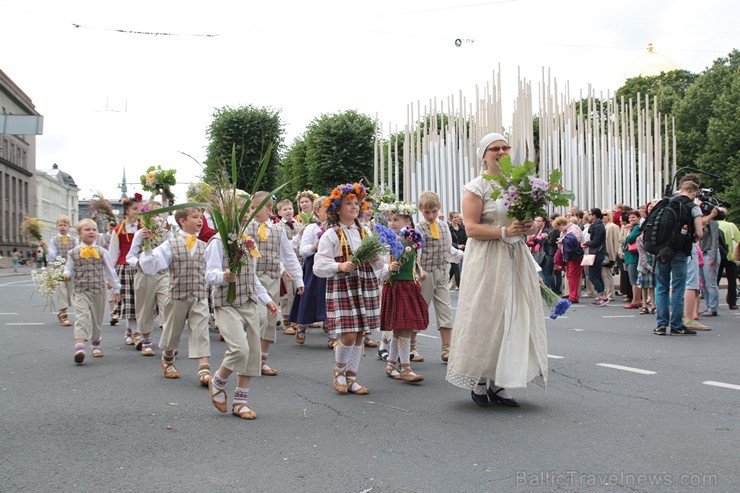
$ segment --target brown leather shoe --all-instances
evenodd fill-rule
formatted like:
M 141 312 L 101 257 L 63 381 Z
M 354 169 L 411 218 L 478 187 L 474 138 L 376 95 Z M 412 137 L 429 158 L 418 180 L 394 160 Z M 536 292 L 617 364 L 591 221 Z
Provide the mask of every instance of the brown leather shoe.
M 211 379 L 208 384 L 209 392 L 212 404 L 218 410 L 223 413 L 227 412 L 227 399 L 225 389 L 215 390 L 214 391 L 213 382 Z M 213 399 L 220 394 L 223 394 L 224 398 L 223 402 Z
M 72 324 L 68 319 L 68 315 L 66 311 L 62 312 L 59 312 L 57 316 L 58 319 L 61 325 L 67 327 L 72 325 Z
M 296 329 L 293 324 L 286 320 L 284 320 L 283 323 L 283 333 L 286 335 L 295 335 L 296 333 Z
M 278 375 L 278 371 L 274 369 L 263 363 L 261 370 L 261 375 L 266 376 L 274 376 Z
M 175 367 L 173 363 L 167 364 L 162 359 L 161 363 L 161 367 L 163 372 L 164 377 L 170 379 L 179 379 L 180 375 L 178 370 Z
M 105 355 L 100 347 L 93 347 L 91 351 L 93 357 L 97 358 L 102 357 Z
M 348 394 L 348 384 L 346 383 L 343 384 L 338 381 L 338 377 L 344 376 L 346 381 L 345 369 L 338 370 L 335 366 L 334 372 L 333 387 L 338 393 L 343 394 Z
M 424 379 L 423 375 L 415 374 L 411 369 L 410 365 L 401 365 L 401 370 L 398 379 L 405 382 L 415 383 L 423 381 Z
M 142 346 L 141 353 L 142 356 L 155 356 L 155 353 L 151 346 Z
M 256 418 L 257 416 L 255 411 L 249 408 L 247 404 L 237 403 L 232 404 L 232 414 L 237 416 L 242 419 L 252 420 Z
M 448 362 L 449 358 L 450 345 L 448 344 L 443 344 L 441 348 L 441 360 L 444 362 Z
M 302 345 L 305 343 L 305 330 L 300 330 L 299 328 L 299 330 L 295 332 L 295 334 L 294 339 L 297 344 Z
M 348 392 L 352 394 L 359 395 L 366 395 L 370 393 L 369 389 L 363 386 L 356 381 L 356 373 L 351 371 L 346 371 L 345 373 L 347 378 L 348 386 Z

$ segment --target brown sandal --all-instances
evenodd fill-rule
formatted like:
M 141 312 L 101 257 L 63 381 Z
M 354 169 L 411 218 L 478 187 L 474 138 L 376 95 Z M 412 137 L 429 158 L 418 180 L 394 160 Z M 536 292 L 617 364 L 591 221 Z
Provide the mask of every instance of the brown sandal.
M 197 374 L 199 379 L 200 385 L 204 387 L 208 387 L 208 385 L 212 378 L 212 374 L 210 372 L 210 368 L 208 364 L 202 364 L 197 369 Z
M 306 330 L 304 329 L 299 328 L 295 333 L 294 339 L 297 344 L 302 345 L 305 343 L 305 338 Z
M 333 387 L 338 393 L 343 394 L 347 394 L 349 387 L 347 383 L 342 384 L 338 381 L 338 377 L 342 376 L 345 377 L 345 382 L 347 382 L 346 369 L 346 364 L 341 365 L 335 364 L 334 373 L 333 383 Z
M 255 419 L 257 416 L 255 411 L 250 408 L 247 404 L 237 403 L 232 404 L 232 414 L 237 416 L 240 418 L 250 420 Z
M 441 347 L 441 360 L 444 362 L 448 362 L 449 358 L 450 345 L 448 344 L 443 344 Z
M 213 383 L 211 379 L 208 384 L 209 392 L 211 399 L 212 403 L 216 409 L 223 413 L 227 412 L 227 398 L 226 394 L 225 389 L 221 389 L 214 391 Z M 221 401 L 214 400 L 219 394 L 223 394 L 225 400 Z
M 369 389 L 363 386 L 356 381 L 356 373 L 351 371 L 347 371 L 345 372 L 348 384 L 348 392 L 357 395 L 365 395 L 370 393 Z M 355 384 L 359 387 L 353 390 Z
M 410 365 L 401 365 L 401 370 L 398 379 L 406 382 L 415 383 L 423 381 L 424 379 L 423 375 L 415 374 L 411 369 Z
M 161 361 L 161 366 L 163 373 L 164 377 L 170 379 L 179 379 L 180 375 L 179 372 L 174 365 L 174 362 L 170 363 L 166 363 L 163 358 Z
M 66 311 L 62 312 L 59 312 L 57 316 L 58 319 L 62 326 L 63 326 L 67 327 L 72 325 L 72 324 L 68 319 L 68 315 Z

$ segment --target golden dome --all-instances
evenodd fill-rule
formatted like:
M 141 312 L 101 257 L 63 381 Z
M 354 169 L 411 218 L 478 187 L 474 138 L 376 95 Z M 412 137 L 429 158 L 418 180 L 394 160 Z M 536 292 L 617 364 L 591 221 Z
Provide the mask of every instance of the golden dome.
M 652 42 L 648 42 L 647 52 L 637 57 L 629 64 L 625 71 L 625 79 L 641 76 L 644 77 L 657 76 L 664 72 L 669 72 L 679 68 L 677 64 L 669 57 L 654 51 Z

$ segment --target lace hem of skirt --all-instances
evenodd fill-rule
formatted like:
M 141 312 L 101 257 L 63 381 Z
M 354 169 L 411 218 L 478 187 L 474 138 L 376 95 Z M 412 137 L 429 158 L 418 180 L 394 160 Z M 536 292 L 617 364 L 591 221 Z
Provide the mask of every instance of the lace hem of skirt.
M 454 372 L 448 372 L 446 376 L 446 380 L 453 385 L 472 391 L 482 377 L 479 376 L 475 377 Z M 536 375 L 530 382 L 546 390 L 546 381 L 542 375 Z

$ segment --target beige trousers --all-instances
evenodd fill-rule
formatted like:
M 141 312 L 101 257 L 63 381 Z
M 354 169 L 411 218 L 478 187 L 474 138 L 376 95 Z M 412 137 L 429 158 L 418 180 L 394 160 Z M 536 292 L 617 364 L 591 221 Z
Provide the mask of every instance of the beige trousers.
M 66 281 L 60 283 L 57 287 L 54 294 L 54 298 L 56 306 L 56 310 L 59 311 L 67 310 L 71 304 L 72 295 L 74 291 L 74 284 L 72 280 Z
M 168 351 L 176 349 L 179 345 L 182 333 L 187 319 L 189 333 L 188 338 L 188 357 L 192 359 L 204 357 L 210 357 L 209 321 L 210 317 L 207 298 L 200 299 L 190 296 L 185 299 L 169 299 L 164 308 L 164 321 L 163 332 L 159 344 L 160 348 Z
M 74 293 L 72 300 L 72 306 L 75 312 L 74 331 L 74 338 L 89 341 L 101 339 L 101 325 L 105 309 L 105 292 L 95 294 L 88 291 L 84 291 L 80 293 Z
M 436 316 L 437 328 L 452 328 L 453 323 L 449 287 L 449 268 L 440 268 L 427 273 L 426 279 L 421 282 L 422 292 L 422 296 L 430 308 L 433 304 Z
M 169 298 L 169 273 L 151 275 L 147 275 L 142 272 L 137 271 L 134 275 L 134 299 L 136 318 L 139 332 L 144 333 L 151 333 L 154 325 L 154 309 L 156 304 L 158 309 L 160 321 L 163 321 L 165 306 Z
M 260 339 L 276 342 L 276 327 L 277 319 L 270 316 L 267 307 L 260 304 L 259 307 L 259 317 Z M 279 300 L 279 279 L 273 279 L 266 275 L 260 275 L 259 280 L 265 288 L 273 301 Z
M 220 332 L 224 339 L 227 349 L 222 362 L 222 366 L 235 372 L 239 375 L 255 377 L 261 375 L 261 351 L 258 315 L 260 308 L 255 301 L 247 301 L 246 303 L 237 307 L 229 306 L 215 308 L 215 316 Z

